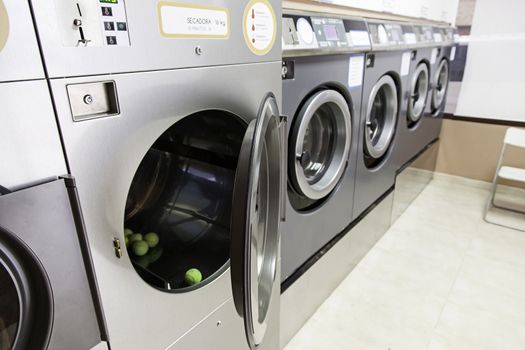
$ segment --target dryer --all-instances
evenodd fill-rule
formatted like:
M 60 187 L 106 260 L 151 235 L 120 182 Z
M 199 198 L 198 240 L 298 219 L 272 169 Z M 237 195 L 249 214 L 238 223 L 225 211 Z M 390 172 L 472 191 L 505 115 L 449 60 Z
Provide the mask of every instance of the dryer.
M 407 80 L 406 99 L 400 108 L 402 108 L 400 120 L 398 127 L 398 136 L 395 141 L 395 147 L 399 150 L 396 154 L 399 167 L 401 170 L 428 145 L 432 140 L 430 129 L 426 124 L 432 124 L 432 120 L 428 120 L 424 118 L 426 109 L 430 103 L 431 79 L 432 67 L 431 63 L 434 50 L 433 44 L 434 40 L 432 28 L 430 26 L 418 25 L 407 25 L 403 26 L 405 40 L 411 49 L 409 74 Z
M 315 261 L 315 255 L 332 239 L 351 223 L 359 122 L 360 118 L 364 61 L 364 51 L 369 50 L 370 45 L 364 20 L 324 14 L 295 12 L 291 11 L 283 14 L 283 112 L 289 117 L 288 154 L 287 220 L 282 229 L 282 271 L 283 289 L 290 285 L 308 267 L 307 260 Z
M 2 108 L 2 126 L 0 130 L 0 156 L 2 163 L 0 174 L 0 348 L 17 350 L 34 349 L 72 350 L 108 349 L 106 333 L 89 252 L 76 199 L 74 180 L 69 177 L 58 180 L 57 176 L 66 174 L 67 170 L 60 139 L 28 2 L 13 0 L 0 0 L 0 104 Z
M 359 129 L 359 136 L 356 169 L 356 182 L 354 194 L 353 220 L 357 218 L 373 205 L 377 200 L 394 186 L 395 173 L 398 166 L 395 155 L 394 141 L 398 127 L 405 83 L 408 73 L 407 65 L 411 54 L 406 51 L 401 25 L 396 23 L 367 20 L 372 47 L 372 51 L 366 54 L 363 89 L 363 99 Z
M 277 349 L 279 340 L 280 248 L 279 226 L 281 215 L 284 148 L 280 134 L 286 126 L 279 113 L 281 98 L 280 22 L 280 1 L 254 0 L 244 3 L 203 0 L 188 5 L 176 2 L 80 1 L 33 2 L 34 13 L 70 171 L 75 174 L 111 343 L 112 349 Z

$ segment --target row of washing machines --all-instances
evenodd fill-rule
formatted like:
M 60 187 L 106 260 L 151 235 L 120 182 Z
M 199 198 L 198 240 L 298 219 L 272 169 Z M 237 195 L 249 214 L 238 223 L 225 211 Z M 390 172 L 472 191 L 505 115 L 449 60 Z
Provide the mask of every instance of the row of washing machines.
M 290 117 L 288 165 L 289 183 L 287 194 L 288 215 L 283 230 L 282 274 L 283 282 L 294 275 L 302 273 L 301 267 L 337 235 L 348 230 L 394 187 L 396 175 L 409 164 L 428 146 L 439 138 L 449 79 L 449 66 L 455 55 L 454 31 L 453 27 L 403 23 L 296 12 L 283 14 L 283 112 Z
M 282 14 L 280 0 L 253 0 L 235 4 L 224 1 L 169 2 L 127 2 L 123 0 L 34 1 L 0 0 L 0 349 L 262 349 L 279 349 L 281 282 L 288 280 L 316 251 L 356 220 L 393 184 L 395 171 L 439 135 L 439 120 L 447 87 L 450 35 L 447 29 L 297 13 Z

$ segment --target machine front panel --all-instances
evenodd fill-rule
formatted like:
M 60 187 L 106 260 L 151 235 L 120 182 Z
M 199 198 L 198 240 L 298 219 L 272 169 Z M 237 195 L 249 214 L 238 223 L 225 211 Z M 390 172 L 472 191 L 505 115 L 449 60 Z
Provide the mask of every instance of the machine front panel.
M 276 61 L 281 56 L 280 28 L 277 24 L 281 17 L 281 3 L 276 0 L 254 0 L 244 3 L 221 0 L 197 0 L 183 3 L 170 1 L 81 0 L 74 2 L 67 0 L 35 1 L 34 10 L 44 55 L 50 77 L 77 76 L 123 72 L 222 65 L 229 64 Z

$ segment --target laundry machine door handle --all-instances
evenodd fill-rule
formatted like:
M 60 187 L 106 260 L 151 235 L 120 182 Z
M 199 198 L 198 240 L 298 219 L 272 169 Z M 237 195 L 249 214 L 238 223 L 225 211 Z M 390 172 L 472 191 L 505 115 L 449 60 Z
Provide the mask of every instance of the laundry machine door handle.
M 231 239 L 230 260 L 233 297 L 237 312 L 244 320 L 246 336 L 252 350 L 262 343 L 268 327 L 268 316 L 273 305 L 273 298 L 279 295 L 279 279 L 277 275 L 280 242 L 279 227 L 281 210 L 282 180 L 281 156 L 282 158 L 281 123 L 277 103 L 273 94 L 268 94 L 261 105 L 257 118 L 251 121 L 244 136 L 239 156 L 234 186 L 231 221 Z

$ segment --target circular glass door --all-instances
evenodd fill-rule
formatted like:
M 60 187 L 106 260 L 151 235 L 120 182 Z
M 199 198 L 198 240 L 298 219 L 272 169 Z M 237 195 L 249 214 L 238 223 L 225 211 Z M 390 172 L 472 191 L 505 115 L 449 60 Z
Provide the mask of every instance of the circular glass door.
M 435 81 L 435 87 L 432 94 L 432 107 L 433 113 L 440 108 L 444 102 L 448 86 L 449 78 L 449 66 L 447 60 L 443 59 L 440 63 L 437 70 L 436 75 L 434 79 Z
M 162 134 L 146 153 L 134 176 L 127 198 L 124 224 L 127 249 L 136 271 L 149 284 L 163 291 L 182 292 L 198 288 L 213 280 L 228 268 L 230 253 L 230 224 L 232 209 L 232 197 L 239 154 L 247 125 L 237 117 L 223 111 L 206 111 L 185 117 Z
M 396 85 L 392 77 L 386 75 L 381 77 L 372 90 L 369 99 L 365 125 L 365 135 L 364 139 L 366 155 L 376 160 L 381 158 L 387 151 L 392 141 L 395 130 L 398 107 L 397 90 Z
M 335 187 L 344 173 L 349 153 L 351 141 L 351 116 L 347 102 L 343 96 L 334 90 L 325 90 L 315 94 L 309 98 L 301 109 L 294 123 L 291 136 L 289 163 L 291 181 L 294 192 L 290 197 L 292 204 L 296 209 L 301 210 L 309 207 L 314 203 L 328 196 Z
M 51 288 L 46 272 L 38 259 L 29 247 L 13 233 L 0 227 L 0 349 L 4 350 L 17 349 L 47 349 L 53 322 L 53 302 Z
M 20 306 L 18 294 L 16 287 L 10 274 L 6 268 L 0 264 L 0 349 L 8 350 L 13 349 L 20 320 Z
M 425 108 L 427 100 L 429 85 L 429 72 L 426 63 L 420 63 L 417 67 L 412 77 L 411 86 L 411 91 L 409 99 L 408 108 L 408 120 L 409 126 L 413 125 L 419 121 L 423 115 Z

